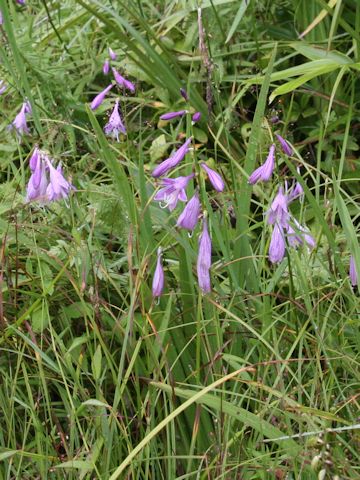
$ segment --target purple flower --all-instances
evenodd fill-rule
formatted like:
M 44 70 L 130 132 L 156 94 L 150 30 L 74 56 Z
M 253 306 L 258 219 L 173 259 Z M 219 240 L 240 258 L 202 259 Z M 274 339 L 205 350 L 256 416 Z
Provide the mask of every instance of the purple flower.
M 49 170 L 50 179 L 49 184 L 46 190 L 46 194 L 49 201 L 53 201 L 67 198 L 71 189 L 73 188 L 71 184 L 64 178 L 60 163 L 56 169 L 48 159 L 46 159 L 46 163 Z
M 276 136 L 281 145 L 283 151 L 287 156 L 291 156 L 293 154 L 293 150 L 291 146 L 289 144 L 281 135 L 277 134 L 276 135 Z
M 4 83 L 4 82 L 2 79 L 0 82 L 0 95 L 4 93 L 6 91 L 7 87 Z M 0 14 L 1 16 L 1 11 Z M 1 21 L 0 23 L 1 25 Z
M 185 202 L 187 201 L 187 198 L 185 190 L 189 182 L 194 176 L 193 174 L 186 176 L 180 176 L 174 179 L 170 178 L 166 178 L 162 179 L 162 183 L 163 187 L 157 193 L 154 198 L 155 201 L 161 201 L 165 202 L 164 208 L 168 207 L 170 211 L 174 210 L 177 204 L 178 200 Z
M 195 112 L 192 117 L 192 122 L 194 123 L 198 122 L 201 118 L 201 112 Z
M 248 184 L 255 184 L 259 181 L 268 181 L 272 176 L 275 165 L 275 146 L 276 145 L 272 144 L 269 151 L 266 161 L 251 174 L 248 180 Z
M 176 111 L 167 113 L 160 116 L 160 119 L 163 120 L 169 120 L 180 116 L 180 117 L 186 114 L 187 112 L 187 110 L 179 110 L 181 111 Z
M 0 12 L 0 25 L 4 24 L 3 23 L 3 15 L 1 10 Z
M 47 179 L 45 163 L 38 157 L 37 165 L 34 172 L 31 176 L 28 183 L 27 188 L 26 202 L 35 200 L 41 203 L 46 203 L 48 199 L 46 194 L 48 185 L 48 179 Z
M 103 65 L 103 72 L 106 76 L 109 72 L 110 70 L 110 63 L 108 59 L 106 59 Z
M 157 166 L 152 173 L 153 178 L 159 177 L 163 175 L 173 168 L 182 161 L 189 150 L 189 145 L 192 140 L 191 136 L 178 150 L 176 150 L 174 154 L 170 157 Z
M 36 146 L 29 161 L 29 165 L 32 172 L 34 172 L 37 166 L 40 161 L 40 152 L 37 146 Z
M 119 100 L 116 100 L 114 108 L 112 113 L 107 124 L 105 125 L 104 130 L 105 134 L 113 136 L 118 142 L 119 140 L 119 133 L 127 134 L 126 133 L 126 129 L 122 121 L 119 111 Z
M 298 182 L 296 182 L 294 186 L 288 195 L 288 203 L 290 203 L 297 198 L 302 198 L 304 194 L 304 191 L 300 183 Z
M 293 220 L 295 227 L 298 231 L 296 234 L 293 229 L 289 225 L 287 228 L 287 232 L 291 234 L 294 233 L 297 241 L 298 243 L 303 244 L 304 242 L 312 249 L 316 246 L 316 242 L 314 238 L 310 233 L 308 228 L 305 226 L 300 225 L 298 221 L 294 218 L 291 220 Z M 290 233 L 289 231 L 290 228 Z
M 214 170 L 208 167 L 205 163 L 200 163 L 201 167 L 207 172 L 209 180 L 213 187 L 216 191 L 221 192 L 224 190 L 225 186 L 224 182 L 221 176 Z
M 25 4 L 25 0 L 16 0 L 17 3 L 21 5 L 24 5 Z
M 18 134 L 21 135 L 25 133 L 27 134 L 29 133 L 29 129 L 27 125 L 27 120 L 26 115 L 30 113 L 31 113 L 31 107 L 30 103 L 27 101 L 23 103 L 20 111 L 15 118 L 11 125 L 13 127 L 16 129 Z
M 199 199 L 197 191 L 189 201 L 184 208 L 177 221 L 177 226 L 188 230 L 193 231 L 197 223 L 200 212 L 201 203 Z
M 199 237 L 199 245 L 197 263 L 197 271 L 199 287 L 204 294 L 209 293 L 211 290 L 210 274 L 211 260 L 211 239 L 208 231 L 206 218 L 204 218 L 203 223 L 203 228 L 202 232 Z
M 135 92 L 135 86 L 133 83 L 126 79 L 122 76 L 120 74 L 115 68 L 112 68 L 113 74 L 116 82 L 122 87 L 129 90 L 133 93 Z
M 186 90 L 184 88 L 180 88 L 180 93 L 183 98 L 184 98 L 187 102 L 189 98 L 188 97 Z
M 354 256 L 352 255 L 351 254 L 350 260 L 349 271 L 349 275 L 352 286 L 356 286 L 358 283 L 358 277 L 355 262 Z
M 268 217 L 267 219 L 269 224 L 273 224 L 277 223 L 283 227 L 287 228 L 289 221 L 288 203 L 287 196 L 283 192 L 283 188 L 284 187 L 280 186 L 278 192 L 273 201 L 268 212 Z
M 274 226 L 271 238 L 269 249 L 269 259 L 271 263 L 277 263 L 281 262 L 284 257 L 285 253 L 285 246 L 286 246 L 284 237 L 284 233 L 282 227 L 276 223 Z
M 152 284 L 152 294 L 154 298 L 159 297 L 161 296 L 163 291 L 164 285 L 164 271 L 163 269 L 161 256 L 162 252 L 161 248 L 159 248 L 157 252 L 157 262 Z
M 96 110 L 103 102 L 107 94 L 111 89 L 113 86 L 113 84 L 110 84 L 101 92 L 92 100 L 91 105 L 90 105 L 92 110 Z
M 117 55 L 109 46 L 108 53 L 109 51 L 109 56 L 111 60 L 115 61 L 117 57 Z

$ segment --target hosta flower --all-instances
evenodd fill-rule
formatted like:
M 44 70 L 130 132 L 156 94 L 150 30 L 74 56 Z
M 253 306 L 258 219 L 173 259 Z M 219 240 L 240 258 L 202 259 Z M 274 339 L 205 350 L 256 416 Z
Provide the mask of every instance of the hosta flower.
M 106 76 L 109 72 L 110 70 L 110 63 L 108 59 L 106 59 L 103 65 L 103 72 Z
M 207 172 L 209 180 L 213 187 L 216 191 L 221 192 L 224 190 L 225 186 L 224 182 L 222 178 L 219 173 L 209 167 L 204 163 L 200 163 L 201 167 Z
M 211 239 L 208 230 L 206 217 L 203 221 L 203 228 L 202 232 L 199 237 L 199 243 L 197 263 L 197 269 L 198 283 L 201 290 L 204 294 L 209 293 L 211 290 L 210 272 L 211 262 Z
M 269 151 L 266 161 L 251 174 L 248 180 L 248 183 L 253 185 L 260 181 L 268 181 L 272 176 L 275 165 L 275 146 L 276 145 L 272 144 Z
M 0 12 L 0 25 L 4 24 L 3 23 L 3 15 L 1 10 Z
M 59 164 L 56 169 L 48 159 L 47 162 L 47 166 L 49 170 L 49 174 L 50 178 L 48 188 L 47 186 L 46 194 L 49 201 L 53 201 L 67 198 L 71 189 L 73 188 L 71 184 L 64 178 L 61 165 Z
M 113 84 L 110 84 L 101 92 L 92 100 L 91 105 L 90 105 L 92 110 L 96 110 L 103 102 L 107 94 L 111 89 L 113 86 Z
M 152 294 L 154 298 L 159 297 L 161 296 L 163 291 L 164 285 L 164 272 L 162 264 L 162 251 L 160 247 L 157 252 L 157 262 L 152 284 Z
M 277 223 L 283 227 L 287 227 L 289 223 L 288 201 L 286 196 L 283 191 L 283 187 L 280 185 L 278 192 L 273 201 L 268 212 L 267 211 L 268 216 L 267 219 L 269 224 L 273 224 Z
M 354 256 L 352 255 L 351 254 L 350 260 L 349 271 L 349 275 L 352 286 L 356 286 L 358 283 L 358 277 L 355 262 Z
M 169 208 L 170 211 L 174 210 L 179 200 L 183 202 L 187 202 L 187 196 L 185 190 L 189 182 L 194 176 L 193 174 L 186 176 L 180 176 L 174 179 L 170 178 L 166 178 L 162 179 L 162 183 L 163 187 L 157 193 L 153 199 L 157 201 L 164 202 L 164 206 Z
M 27 202 L 35 200 L 41 203 L 46 203 L 48 200 L 46 194 L 47 189 L 48 185 L 48 181 L 46 173 L 46 167 L 44 162 L 39 158 L 37 162 L 36 166 L 29 180 L 27 187 L 27 191 L 26 200 Z
M 109 52 L 109 56 L 111 60 L 115 61 L 117 57 L 116 53 L 109 47 L 108 52 Z
M 198 221 L 201 206 L 199 198 L 197 191 L 189 201 L 184 208 L 177 221 L 177 226 L 188 230 L 193 231 Z
M 126 133 L 126 129 L 122 121 L 119 111 L 119 100 L 116 100 L 114 108 L 112 113 L 107 124 L 105 125 L 104 130 L 105 134 L 113 136 L 118 142 L 119 140 L 119 133 L 127 134 Z
M 296 219 L 292 218 L 292 220 L 295 225 L 295 229 L 289 224 L 286 228 L 287 234 L 287 238 L 290 246 L 295 248 L 299 245 L 306 243 L 311 250 L 316 246 L 316 242 L 313 236 L 312 236 L 307 228 L 299 224 L 299 223 Z
M 290 203 L 297 198 L 302 198 L 304 194 L 304 191 L 300 183 L 298 182 L 296 182 L 294 186 L 290 191 L 287 197 L 288 197 L 288 203 Z
M 201 118 L 201 112 L 195 112 L 192 117 L 192 120 L 193 124 L 194 124 L 200 120 Z
M 169 120 L 178 117 L 180 117 L 186 114 L 187 112 L 187 110 L 179 110 L 181 111 L 176 111 L 167 113 L 160 116 L 160 119 L 163 120 Z
M 189 150 L 189 146 L 192 140 L 191 136 L 179 149 L 174 152 L 172 156 L 167 159 L 160 164 L 153 170 L 152 175 L 154 178 L 159 177 L 163 175 L 180 163 L 188 152 Z
M 184 88 L 180 88 L 180 93 L 183 98 L 184 98 L 187 102 L 189 98 L 188 97 L 186 90 Z
M 36 146 L 29 161 L 29 165 L 32 172 L 34 172 L 37 166 L 40 161 L 40 152 L 37 146 Z
M 293 150 L 289 143 L 280 135 L 278 134 L 276 134 L 276 136 L 278 140 L 281 145 L 283 151 L 287 156 L 291 156 L 293 154 Z
M 135 92 L 135 86 L 133 83 L 126 79 L 122 76 L 120 74 L 115 68 L 112 68 L 112 71 L 116 82 L 122 87 L 129 90 L 133 93 Z
M 275 223 L 273 229 L 269 249 L 269 259 L 271 263 L 277 263 L 281 262 L 284 257 L 286 244 L 285 241 L 283 228 L 279 224 Z
M 2 79 L 0 82 L 0 95 L 4 93 L 6 91 L 7 87 L 4 83 L 4 82 Z M 0 15 L 1 17 L 1 13 L 0 11 Z M 1 25 L 1 21 L 0 23 Z
M 19 112 L 12 123 L 11 126 L 15 128 L 18 134 L 21 135 L 25 133 L 27 134 L 29 133 L 29 129 L 27 125 L 27 119 L 26 115 L 31 113 L 32 111 L 30 103 L 28 101 L 24 102 Z

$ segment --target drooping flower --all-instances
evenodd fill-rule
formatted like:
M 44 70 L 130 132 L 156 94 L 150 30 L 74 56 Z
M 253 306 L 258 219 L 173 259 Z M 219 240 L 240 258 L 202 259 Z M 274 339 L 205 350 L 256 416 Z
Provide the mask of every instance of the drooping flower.
M 49 170 L 50 180 L 48 186 L 46 190 L 46 195 L 49 201 L 53 201 L 67 198 L 71 189 L 73 188 L 71 184 L 64 178 L 62 170 L 61 164 L 58 165 L 56 169 L 52 164 L 49 159 L 46 159 L 47 166 Z
M 290 203 L 294 200 L 298 198 L 302 199 L 304 194 L 304 192 L 303 188 L 299 182 L 296 182 L 295 184 L 287 196 L 288 200 L 288 203 Z
M 272 176 L 275 165 L 275 146 L 276 145 L 272 144 L 269 151 L 266 161 L 251 174 L 247 182 L 252 185 L 257 183 L 259 181 L 268 181 Z
M 3 80 L 1 80 L 0 83 L 0 95 L 4 93 L 7 89 L 7 86 L 5 85 Z M 1 16 L 1 11 L 0 14 Z M 0 23 L 1 25 L 1 21 Z
M 273 224 L 277 223 L 283 227 L 287 228 L 289 221 L 288 203 L 287 196 L 284 194 L 282 185 L 280 186 L 278 192 L 273 201 L 267 214 L 268 215 L 267 220 L 269 224 Z
M 296 247 L 305 243 L 308 245 L 311 250 L 316 246 L 316 242 L 314 238 L 310 233 L 309 229 L 307 227 L 303 226 L 294 218 L 291 219 L 295 226 L 296 231 L 289 223 L 286 228 L 288 242 L 291 247 Z
M 120 86 L 131 91 L 133 94 L 135 91 L 135 85 L 130 81 L 126 79 L 113 67 L 112 70 L 115 80 Z
M 203 294 L 209 293 L 211 290 L 210 272 L 211 262 L 211 239 L 208 230 L 206 217 L 203 220 L 203 228 L 202 232 L 199 237 L 199 246 L 198 250 L 197 267 L 198 284 Z
M 119 133 L 127 134 L 126 133 L 126 129 L 121 118 L 121 116 L 119 110 L 119 100 L 116 100 L 114 108 L 112 113 L 107 124 L 105 125 L 104 130 L 105 134 L 113 136 L 118 142 L 119 140 Z
M 193 124 L 197 123 L 201 118 L 201 112 L 195 112 L 192 117 L 192 120 Z
M 103 102 L 107 94 L 111 89 L 113 86 L 113 84 L 110 84 L 101 92 L 92 100 L 91 105 L 90 105 L 92 110 L 96 110 Z
M 34 172 L 40 160 L 40 151 L 37 146 L 36 146 L 30 158 L 29 163 L 30 168 L 32 172 Z
M 213 187 L 216 191 L 221 192 L 224 190 L 225 186 L 224 182 L 222 178 L 219 173 L 209 167 L 203 162 L 199 165 L 207 172 L 209 180 Z
M 179 200 L 183 202 L 187 202 L 187 196 L 185 190 L 189 182 L 194 176 L 193 174 L 186 176 L 180 176 L 174 179 L 170 178 L 166 178 L 162 179 L 162 183 L 163 187 L 157 193 L 153 199 L 157 201 L 164 202 L 164 207 L 168 207 L 170 211 L 174 210 Z
M 103 65 L 103 72 L 106 76 L 109 72 L 110 70 L 110 63 L 108 59 L 106 59 Z
M 177 226 L 188 230 L 193 231 L 198 221 L 201 206 L 199 198 L 197 191 L 189 201 L 184 208 L 177 221 Z
M 46 173 L 46 168 L 45 163 L 41 159 L 39 155 L 38 158 L 35 169 L 30 178 L 27 186 L 27 190 L 26 201 L 29 202 L 35 200 L 41 203 L 46 203 L 48 200 L 46 193 L 48 185 L 48 181 Z
M 169 158 L 165 160 L 156 167 L 152 172 L 152 176 L 156 178 L 162 176 L 177 165 L 182 161 L 189 150 L 189 146 L 192 140 L 191 136 L 184 144 L 173 153 Z
M 117 55 L 109 46 L 108 53 L 109 51 L 109 56 L 111 60 L 115 61 L 117 57 Z
M 283 151 L 287 156 L 291 156 L 293 154 L 293 150 L 289 143 L 280 135 L 278 134 L 276 134 L 276 136 L 278 140 L 281 145 Z
M 273 229 L 269 249 L 269 259 L 271 263 L 277 263 L 281 262 L 284 257 L 285 253 L 285 249 L 286 245 L 284 237 L 284 232 L 282 227 L 277 223 L 275 223 Z
M 349 275 L 352 286 L 356 286 L 358 283 L 358 276 L 356 268 L 354 256 L 352 254 L 350 258 L 349 271 Z
M 23 103 L 19 113 L 16 116 L 14 120 L 11 125 L 11 126 L 15 128 L 18 134 L 21 135 L 25 133 L 27 134 L 29 133 L 29 129 L 27 125 L 27 119 L 26 115 L 31 113 L 31 107 L 30 103 L 27 101 Z
M 183 98 L 187 101 L 189 100 L 186 90 L 184 88 L 180 88 L 180 93 Z
M 187 112 L 187 110 L 179 110 L 181 111 L 176 111 L 167 113 L 160 116 L 160 119 L 163 120 L 169 120 L 178 117 L 180 117 L 186 114 Z
M 164 272 L 162 264 L 162 251 L 160 247 L 157 252 L 157 262 L 152 284 L 152 294 L 154 298 L 159 297 L 161 296 L 163 291 L 164 285 Z

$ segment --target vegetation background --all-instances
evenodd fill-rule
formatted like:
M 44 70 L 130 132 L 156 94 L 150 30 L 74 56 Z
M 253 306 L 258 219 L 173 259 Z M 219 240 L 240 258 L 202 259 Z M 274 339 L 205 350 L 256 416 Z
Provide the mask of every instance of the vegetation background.
M 353 254 L 360 272 L 359 228 L 360 56 L 360 2 L 353 0 L 126 0 L 27 0 L 25 4 L 0 0 L 4 21 L 0 28 L 0 77 L 9 87 L 1 97 L 0 141 L 1 169 L 0 200 L 1 261 L 0 358 L 0 479 L 24 479 L 360 479 L 359 396 L 359 291 L 351 287 L 348 276 L 349 255 Z M 222 195 L 209 190 L 207 203 L 213 240 L 212 293 L 202 297 L 195 281 L 198 228 L 192 238 L 175 228 L 176 217 L 151 200 L 157 185 L 149 174 L 154 165 L 169 154 L 179 135 L 193 133 L 197 147 L 185 164 L 190 172 L 193 155 L 220 170 L 228 185 Z M 278 266 L 269 265 L 267 255 L 270 233 L 264 214 L 280 180 L 295 176 L 305 188 L 305 200 L 293 206 L 293 213 L 308 225 L 318 244 L 312 252 L 292 249 Z M 25 203 L 29 156 L 37 143 L 63 164 L 76 189 L 69 200 L 44 206 Z M 295 161 L 280 157 L 277 180 L 251 188 L 246 184 L 249 173 L 266 157 L 271 132 L 277 130 L 295 146 Z M 101 71 L 109 46 L 119 54 L 115 65 L 137 84 L 135 96 L 113 91 L 96 113 L 88 108 L 89 102 L 110 82 Z M 128 135 L 117 142 L 105 137 L 102 130 L 114 99 L 119 93 Z M 159 122 L 159 114 L 185 107 L 178 89 L 187 88 L 191 109 L 202 112 L 202 121 L 192 127 L 190 117 L 174 122 Z M 165 251 L 166 290 L 159 303 L 152 301 L 151 284 L 159 244 Z M 20 139 L 7 129 L 26 97 L 32 104 L 31 133 Z M 198 6 L 201 10 L 209 59 L 207 64 L 199 47 Z M 281 121 L 274 126 L 269 120 L 276 115 Z

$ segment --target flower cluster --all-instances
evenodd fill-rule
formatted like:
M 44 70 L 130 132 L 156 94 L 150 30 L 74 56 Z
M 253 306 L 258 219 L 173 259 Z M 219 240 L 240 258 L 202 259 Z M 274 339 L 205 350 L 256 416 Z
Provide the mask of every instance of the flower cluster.
M 54 167 L 53 162 L 45 152 L 36 147 L 30 159 L 29 165 L 32 173 L 27 186 L 27 193 L 26 198 L 27 202 L 34 201 L 44 204 L 58 200 L 65 199 L 68 197 L 70 190 L 74 188 L 63 176 L 62 168 L 60 162 L 56 168 Z
M 119 142 L 119 133 L 126 134 L 126 129 L 121 116 L 119 104 L 119 100 L 117 99 L 113 108 L 112 114 L 110 115 L 108 123 L 105 125 L 104 130 L 105 134 L 114 138 Z M 116 84 L 121 87 L 128 90 L 133 93 L 135 92 L 135 86 L 132 82 L 125 78 L 113 67 L 111 68 Z M 91 109 L 95 110 L 102 104 L 110 90 L 115 86 L 111 83 L 93 99 L 90 105 Z M 103 67 L 103 72 L 106 76 L 109 73 L 111 64 L 110 61 L 115 61 L 117 57 L 116 53 L 109 47 L 109 58 L 105 60 Z
M 303 198 L 303 187 L 296 181 L 288 192 L 287 187 L 280 186 L 276 195 L 267 213 L 267 223 L 273 226 L 272 234 L 269 249 L 269 259 L 271 263 L 278 263 L 282 261 L 285 255 L 287 246 L 291 248 L 296 248 L 300 245 L 307 244 L 310 249 L 314 248 L 316 244 L 315 240 L 311 235 L 308 229 L 300 224 L 291 214 L 288 207 L 293 200 Z M 248 181 L 252 185 L 261 181 L 266 182 L 270 180 L 273 174 L 275 166 L 275 160 L 276 144 L 271 144 L 266 161 L 251 174 Z M 293 150 L 290 144 L 281 135 L 275 134 L 285 155 L 292 156 Z
M 203 217 L 202 224 L 202 230 L 199 236 L 198 243 L 197 271 L 199 287 L 204 294 L 211 292 L 210 272 L 211 264 L 211 238 L 209 233 L 206 212 L 202 213 L 203 209 L 199 196 L 199 188 L 197 187 L 192 197 L 188 200 L 186 190 L 191 180 L 196 180 L 197 176 L 192 173 L 184 176 L 178 176 L 174 178 L 168 177 L 161 178 L 160 183 L 160 188 L 154 196 L 154 200 L 160 202 L 160 206 L 167 208 L 172 211 L 176 208 L 179 201 L 186 203 L 176 222 L 177 227 L 193 232 L 201 216 Z M 167 174 L 182 162 L 186 155 L 189 151 L 193 138 L 189 137 L 182 145 L 173 152 L 171 156 L 159 164 L 152 172 L 152 176 L 157 179 Z M 164 275 L 162 263 L 162 251 L 158 250 L 157 262 L 153 282 L 152 292 L 154 297 L 158 297 L 162 294 L 164 285 Z M 199 165 L 207 174 L 209 180 L 214 189 L 219 192 L 223 191 L 225 187 L 224 181 L 218 173 L 203 162 Z M 163 120 L 169 120 L 177 117 L 181 117 L 187 113 L 186 109 L 181 111 L 170 112 L 159 117 Z M 200 120 L 200 113 L 198 112 L 192 116 L 192 122 Z M 189 100 L 186 91 L 182 89 L 181 94 L 185 100 Z

